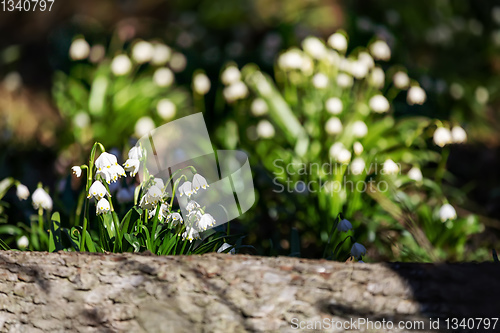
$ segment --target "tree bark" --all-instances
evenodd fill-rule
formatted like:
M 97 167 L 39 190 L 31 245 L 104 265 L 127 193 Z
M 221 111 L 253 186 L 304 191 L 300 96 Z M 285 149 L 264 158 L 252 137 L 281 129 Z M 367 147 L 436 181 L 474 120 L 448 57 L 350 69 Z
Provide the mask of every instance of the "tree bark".
M 199 256 L 160 256 L 132 254 L 97 254 L 61 252 L 57 253 L 0 251 L 0 332 L 257 332 L 294 332 L 299 327 L 330 331 L 344 331 L 340 329 L 328 329 L 327 324 L 334 325 L 344 321 L 354 322 L 355 327 L 350 326 L 350 331 L 362 330 L 384 332 L 409 332 L 414 330 L 396 329 L 400 321 L 422 321 L 428 332 L 446 331 L 445 318 L 491 318 L 500 316 L 500 289 L 498 285 L 500 266 L 493 263 L 471 264 L 404 264 L 400 263 L 380 264 L 344 263 L 283 257 L 264 257 L 222 254 L 210 254 Z M 439 319 L 440 327 L 431 328 L 429 318 Z M 388 328 L 388 320 L 393 323 L 394 329 Z M 494 329 L 487 332 L 499 331 L 500 323 Z M 482 331 L 482 326 L 470 331 Z

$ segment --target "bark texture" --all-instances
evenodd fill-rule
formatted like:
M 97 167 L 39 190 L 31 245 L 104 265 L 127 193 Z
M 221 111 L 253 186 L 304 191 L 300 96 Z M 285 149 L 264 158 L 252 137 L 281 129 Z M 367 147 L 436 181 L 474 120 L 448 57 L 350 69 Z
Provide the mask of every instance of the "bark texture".
M 163 257 L 133 254 L 37 253 L 8 251 L 0 253 L 0 332 L 206 332 L 297 332 L 293 323 L 313 323 L 324 319 L 339 320 L 365 318 L 375 321 L 423 320 L 429 332 L 445 331 L 444 325 L 438 330 L 430 330 L 428 317 L 439 318 L 464 317 L 499 317 L 500 291 L 498 284 L 500 266 L 492 263 L 476 264 L 378 264 L 344 263 L 283 257 L 276 258 L 221 254 L 211 254 L 200 256 L 171 256 Z M 372 331 L 406 331 L 386 328 Z

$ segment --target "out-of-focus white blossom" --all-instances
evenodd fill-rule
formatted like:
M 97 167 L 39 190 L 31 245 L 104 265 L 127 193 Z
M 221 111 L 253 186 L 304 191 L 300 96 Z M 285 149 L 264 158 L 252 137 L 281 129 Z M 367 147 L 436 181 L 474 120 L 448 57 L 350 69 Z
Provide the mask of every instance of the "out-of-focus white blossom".
M 388 45 L 385 41 L 381 40 L 376 41 L 370 45 L 370 51 L 373 56 L 376 60 L 382 60 L 387 61 L 390 59 L 391 55 L 391 51 Z
M 332 97 L 328 99 L 325 104 L 326 110 L 330 113 L 335 115 L 340 114 L 343 110 L 343 104 L 341 100 L 339 98 L 335 97 Z
M 241 73 L 237 67 L 232 65 L 227 67 L 226 68 L 222 73 L 221 76 L 221 81 L 226 85 L 230 85 L 237 82 L 241 80 Z
M 342 124 L 339 118 L 335 117 L 330 117 L 332 118 L 329 118 L 325 125 L 325 129 L 327 133 L 331 135 L 335 135 L 341 133 L 343 128 Z
M 262 138 L 267 139 L 273 138 L 275 134 L 275 130 L 273 125 L 268 121 L 264 119 L 260 121 L 259 122 L 256 129 L 257 131 L 257 135 Z
M 154 47 L 152 57 L 150 62 L 154 65 L 163 65 L 168 62 L 170 58 L 172 53 L 171 48 L 164 44 L 160 43 L 155 43 L 153 47 Z
M 323 89 L 327 87 L 329 82 L 329 80 L 327 76 L 325 74 L 321 73 L 318 73 L 313 76 L 312 81 L 313 86 L 318 89 Z
M 410 79 L 406 73 L 402 71 L 399 71 L 395 73 L 393 77 L 394 86 L 399 89 L 401 89 L 403 90 L 408 88 L 410 83 Z
M 168 121 L 174 118 L 176 114 L 176 106 L 170 99 L 164 98 L 157 102 L 157 112 L 160 117 L 164 120 Z
M 369 101 L 369 105 L 370 109 L 377 113 L 384 113 L 389 111 L 390 105 L 387 99 L 382 95 L 376 95 L 372 97 L 371 97 Z
M 384 173 L 387 174 L 393 175 L 398 173 L 400 169 L 398 165 L 392 159 L 388 159 L 384 162 L 383 169 Z
M 248 94 L 248 89 L 246 85 L 241 81 L 238 81 L 231 84 L 224 88 L 223 93 L 224 97 L 228 103 L 231 103 L 237 100 L 245 98 Z
M 129 73 L 132 67 L 132 63 L 130 59 L 126 55 L 122 54 L 115 57 L 112 61 L 111 66 L 111 70 L 115 76 L 121 76 Z
M 72 60 L 81 60 L 86 59 L 89 55 L 90 51 L 90 47 L 88 43 L 85 39 L 81 38 L 76 38 L 72 43 L 69 50 L 69 54 Z
M 426 94 L 424 90 L 421 87 L 417 86 L 414 86 L 410 87 L 407 93 L 407 103 L 410 105 L 415 105 L 413 104 L 421 105 L 425 102 L 426 98 Z
M 356 141 L 353 145 L 353 149 L 355 154 L 357 155 L 361 155 L 364 149 L 363 145 L 360 142 Z
M 140 41 L 136 43 L 135 43 L 133 47 L 132 48 L 132 57 L 136 62 L 140 64 L 145 63 L 151 60 L 154 54 L 154 48 L 152 44 L 148 42 L 144 41 Z
M 360 138 L 365 137 L 368 132 L 368 128 L 366 124 L 363 121 L 359 120 L 355 122 L 354 122 L 352 126 L 353 135 L 358 138 Z
M 383 87 L 385 83 L 385 74 L 382 68 L 378 67 L 374 67 L 370 73 L 369 79 L 369 83 L 374 87 L 379 88 L 379 89 Z
M 313 37 L 307 37 L 307 38 L 303 40 L 302 45 L 303 50 L 313 58 L 319 60 L 325 59 L 327 55 L 327 50 L 323 42 L 318 39 L 319 38 Z
M 208 76 L 203 73 L 199 73 L 194 76 L 193 81 L 193 89 L 196 93 L 200 95 L 204 95 L 208 93 L 211 87 L 211 83 L 209 78 L 208 77 Z
M 197 191 L 201 188 L 203 189 L 207 189 L 209 186 L 206 179 L 198 173 L 193 176 L 192 187 L 193 187 L 195 191 Z
M 251 113 L 255 116 L 262 116 L 268 113 L 268 106 L 266 102 L 262 99 L 261 98 L 257 98 L 255 99 L 254 99 L 251 105 Z
M 456 100 L 458 100 L 462 98 L 464 94 L 464 88 L 459 84 L 455 82 L 450 85 L 450 95 Z
M 366 77 L 368 73 L 369 69 L 369 67 L 364 63 L 360 61 L 355 61 L 351 63 L 350 68 L 350 73 L 357 79 L 362 79 Z
M 327 43 L 334 49 L 341 52 L 345 52 L 347 49 L 348 42 L 346 36 L 340 32 L 336 32 L 329 37 Z
M 150 117 L 146 116 L 139 118 L 136 123 L 134 128 L 134 132 L 137 137 L 140 138 L 147 134 L 151 131 L 155 129 L 155 125 L 154 121 Z
M 90 48 L 89 60 L 93 63 L 97 63 L 103 60 L 105 56 L 106 50 L 104 46 L 102 45 L 95 45 Z
M 18 239 L 16 243 L 17 243 L 17 247 L 22 250 L 28 248 L 29 244 L 29 239 L 24 235 Z
M 462 127 L 458 126 L 454 126 L 451 131 L 452 141 L 454 143 L 463 143 L 467 141 L 467 134 L 465 130 Z
M 181 53 L 176 52 L 172 54 L 170 61 L 170 65 L 171 69 L 175 72 L 182 72 L 185 68 L 187 64 L 187 60 L 185 56 Z
M 337 84 L 342 88 L 348 88 L 352 87 L 353 83 L 353 77 L 345 73 L 339 73 L 337 77 Z
M 484 87 L 481 86 L 477 88 L 475 92 L 475 97 L 478 103 L 482 104 L 486 104 L 488 102 L 489 98 L 489 94 L 488 90 Z
M 303 56 L 301 51 L 297 49 L 291 49 L 281 54 L 278 59 L 278 66 L 283 70 L 297 70 L 302 68 L 303 62 Z
M 375 65 L 374 61 L 370 54 L 366 52 L 360 52 L 358 55 L 358 62 L 360 62 L 362 63 L 369 69 L 373 68 Z
M 442 127 L 438 127 L 435 131 L 433 135 L 433 139 L 434 143 L 440 147 L 444 147 L 447 143 L 448 144 L 452 143 L 452 137 L 451 133 L 449 129 Z
M 160 68 L 159 68 L 154 72 L 153 76 L 153 80 L 157 86 L 162 87 L 167 87 L 171 85 L 174 81 L 174 75 L 172 71 L 168 68 L 164 67 Z
M 190 181 L 186 181 L 177 189 L 179 190 L 179 194 L 182 198 L 183 195 L 185 195 L 190 198 L 193 194 L 197 193 L 195 189 Z
M 352 162 L 350 166 L 351 171 L 353 175 L 359 175 L 363 173 L 366 165 L 364 159 L 360 157 L 356 157 Z
M 150 210 L 155 208 L 158 203 L 162 198 L 163 194 L 162 189 L 155 185 L 152 185 L 143 196 L 141 199 L 140 204 L 141 208 Z
M 53 204 L 53 202 L 51 198 L 47 192 L 42 188 L 37 188 L 32 195 L 32 202 L 34 209 L 39 209 L 41 208 L 47 210 L 52 210 Z
M 16 194 L 19 200 L 25 200 L 29 197 L 30 193 L 28 188 L 24 185 L 19 183 L 16 187 Z
M 417 182 L 421 182 L 423 180 L 423 176 L 421 171 L 420 168 L 419 168 L 415 166 L 410 169 L 407 174 L 409 178 Z
M 90 125 L 91 120 L 89 116 L 86 112 L 82 111 L 80 112 L 78 112 L 73 118 L 73 125 L 78 128 L 84 128 Z
M 443 223 L 449 220 L 453 220 L 457 218 L 457 214 L 456 211 L 453 206 L 448 203 L 446 203 L 440 208 L 439 213 L 440 218 Z

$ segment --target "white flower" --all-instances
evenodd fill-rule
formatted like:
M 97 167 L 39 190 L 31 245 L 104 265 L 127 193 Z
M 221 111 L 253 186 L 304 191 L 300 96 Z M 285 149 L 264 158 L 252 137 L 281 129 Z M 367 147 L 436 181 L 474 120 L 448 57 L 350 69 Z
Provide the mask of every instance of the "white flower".
M 165 218 L 170 215 L 169 207 L 167 204 L 163 203 L 160 206 L 160 210 L 158 214 L 158 220 L 161 221 Z M 156 214 L 158 207 L 154 206 L 156 207 L 154 209 L 149 211 L 149 215 L 148 217 L 149 219 L 153 218 Z
M 346 164 L 350 162 L 351 158 L 351 152 L 344 148 L 337 153 L 336 159 L 339 163 Z
M 80 166 L 73 166 L 72 169 L 73 174 L 75 174 L 78 179 L 81 176 L 82 172 L 82 170 Z
M 209 187 L 209 185 L 204 177 L 197 173 L 193 177 L 192 185 L 195 190 L 196 191 L 197 191 L 201 188 L 205 189 Z
M 187 227 L 185 232 L 182 235 L 182 239 L 183 241 L 187 239 L 191 242 L 195 239 L 200 239 L 200 235 L 199 234 L 195 229 L 191 227 Z
M 83 112 L 78 112 L 73 118 L 73 125 L 78 128 L 84 128 L 88 126 L 91 122 L 91 120 L 88 114 L 87 113 L 82 111 Z
M 328 99 L 325 104 L 326 110 L 330 113 L 335 115 L 340 114 L 343 110 L 343 104 L 341 100 L 339 98 L 335 97 L 332 97 Z
M 264 119 L 258 122 L 256 130 L 257 131 L 257 135 L 262 138 L 267 139 L 274 137 L 275 133 L 275 130 L 273 125 L 268 121 Z
M 161 178 L 154 178 L 153 181 L 154 186 L 155 186 L 163 190 L 165 186 L 164 183 L 163 179 Z
M 102 152 L 95 162 L 95 166 L 98 168 L 98 172 L 99 171 L 106 168 L 112 168 L 110 167 L 117 164 L 117 159 L 115 155 L 106 152 Z
M 233 246 L 227 243 L 223 243 L 219 249 L 218 248 L 217 253 L 222 253 L 227 249 L 232 247 Z M 230 254 L 234 254 L 236 253 L 234 248 L 232 248 L 229 252 Z
M 342 88 L 348 88 L 352 87 L 353 83 L 353 77 L 345 73 L 339 73 L 337 77 L 337 84 Z
M 107 195 L 109 197 L 110 195 L 104 185 L 98 180 L 96 180 L 91 186 L 88 193 L 87 198 L 91 198 L 94 197 L 98 200 L 99 200 Z
M 374 58 L 378 60 L 382 60 L 386 61 L 390 59 L 391 55 L 391 51 L 389 47 L 386 42 L 381 40 L 377 40 L 377 41 L 371 44 L 370 47 L 370 51 Z
M 328 134 L 333 135 L 341 133 L 343 128 L 342 124 L 339 118 L 335 117 L 331 117 L 326 123 L 325 125 L 325 129 Z
M 355 122 L 354 122 L 352 126 L 353 135 L 358 138 L 360 138 L 364 137 L 368 133 L 368 129 L 366 124 L 363 121 L 359 120 Z
M 112 60 L 111 67 L 111 71 L 112 71 L 114 75 L 119 76 L 125 75 L 125 74 L 129 73 L 132 67 L 132 64 L 130 60 L 127 56 L 122 54 L 117 56 Z
M 434 133 L 433 138 L 434 143 L 440 147 L 444 147 L 447 144 L 452 143 L 452 137 L 451 133 L 449 129 L 442 127 L 440 127 L 436 129 Z
M 394 86 L 399 89 L 407 89 L 410 83 L 410 80 L 406 72 L 399 71 L 395 73 L 393 77 Z
M 372 97 L 371 97 L 369 101 L 369 105 L 372 110 L 377 113 L 384 113 L 388 111 L 389 111 L 390 105 L 387 99 L 382 95 L 376 95 Z
M 241 80 L 241 74 L 239 70 L 236 66 L 229 66 L 222 72 L 221 77 L 221 81 L 222 81 L 224 85 L 230 85 L 237 82 Z
M 377 88 L 381 88 L 384 86 L 385 82 L 385 74 L 382 68 L 378 67 L 374 67 L 370 73 L 369 82 L 372 86 Z
M 336 159 L 341 150 L 345 149 L 345 148 L 342 142 L 337 142 L 333 144 L 332 145 L 329 150 L 329 154 L 331 157 Z
M 347 219 L 343 219 L 338 223 L 337 227 L 337 231 L 338 230 L 341 232 L 346 232 L 352 229 L 352 225 Z
M 16 194 L 19 200 L 25 200 L 29 197 L 30 193 L 28 187 L 22 184 L 18 184 L 16 187 Z
M 278 65 L 282 70 L 301 69 L 303 65 L 303 58 L 302 53 L 300 50 L 296 49 L 291 49 L 281 54 L 278 59 Z
M 456 210 L 455 210 L 453 206 L 447 203 L 440 208 L 439 213 L 440 218 L 442 222 L 446 222 L 448 220 L 453 220 L 457 218 Z
M 33 206 L 36 210 L 41 208 L 47 210 L 52 210 L 53 204 L 52 200 L 48 193 L 42 188 L 37 188 L 33 194 L 32 195 L 32 200 Z
M 26 249 L 29 245 L 29 239 L 24 235 L 17 240 L 17 247 L 20 249 Z
M 462 127 L 458 126 L 454 126 L 451 131 L 452 142 L 455 143 L 463 143 L 467 141 L 467 134 L 465 130 Z
M 208 93 L 211 87 L 211 83 L 209 78 L 208 77 L 208 76 L 203 73 L 199 73 L 194 76 L 193 81 L 193 89 L 196 93 L 200 95 L 204 95 Z
M 341 52 L 345 52 L 347 48 L 347 44 L 348 44 L 346 36 L 342 33 L 336 32 L 329 37 L 327 42 L 332 48 Z
M 393 160 L 389 159 L 388 159 L 384 162 L 383 169 L 384 173 L 387 174 L 397 174 L 399 171 L 400 170 L 398 164 L 396 164 Z
M 162 65 L 164 64 L 170 59 L 171 55 L 171 49 L 167 45 L 159 43 L 155 43 L 157 44 L 154 44 L 154 48 L 152 57 L 151 62 L 154 65 Z
M 214 218 L 209 214 L 203 214 L 197 225 L 199 230 L 205 230 L 209 227 L 213 226 L 216 222 Z
M 90 47 L 88 43 L 85 39 L 81 38 L 78 38 L 73 41 L 70 47 L 69 52 L 70 57 L 74 60 L 81 60 L 87 58 L 90 52 Z
M 150 117 L 146 116 L 139 118 L 136 123 L 134 129 L 135 135 L 140 138 L 142 137 L 150 132 L 155 129 L 155 125 L 154 121 Z
M 188 196 L 190 198 L 193 194 L 197 193 L 196 189 L 195 189 L 190 181 L 185 181 L 178 189 L 181 197 L 184 195 Z
M 408 174 L 407 174 L 409 178 L 417 182 L 421 182 L 423 180 L 423 176 L 421 171 L 420 168 L 416 167 L 412 167 L 408 172 Z
M 155 185 L 152 185 L 148 190 L 142 197 L 140 202 L 140 206 L 144 209 L 154 209 L 156 205 L 162 198 L 163 194 L 161 189 Z
M 489 94 L 488 90 L 484 87 L 481 86 L 477 88 L 475 92 L 475 97 L 478 103 L 482 104 L 486 104 L 488 102 L 489 98 Z
M 320 60 L 325 58 L 327 54 L 327 50 L 324 44 L 318 38 L 314 37 L 308 37 L 302 41 L 302 48 L 303 48 L 305 52 L 315 59 L 316 59 Z
M 457 100 L 461 99 L 463 97 L 464 93 L 464 88 L 458 83 L 455 82 L 450 85 L 450 93 L 453 98 Z
M 358 175 L 362 174 L 365 168 L 365 161 L 360 157 L 356 157 L 352 162 L 350 167 L 353 175 Z
M 172 219 L 172 225 L 175 226 L 179 224 L 179 223 L 183 223 L 183 219 L 181 215 L 178 213 L 173 213 L 169 215 L 168 214 L 167 219 Z
M 368 69 L 373 68 L 375 65 L 373 58 L 371 57 L 369 53 L 365 52 L 360 52 L 358 55 L 358 62 L 360 62 L 364 64 Z
M 159 101 L 157 105 L 157 112 L 160 117 L 165 120 L 170 120 L 174 118 L 176 114 L 176 106 L 171 100 L 164 98 Z
M 325 74 L 321 73 L 318 73 L 313 76 L 312 81 L 313 86 L 318 89 L 323 89 L 327 87 L 329 82 L 328 78 Z
M 126 188 L 120 188 L 117 193 L 116 196 L 117 201 L 121 204 L 131 202 L 134 200 L 134 195 L 135 189 L 136 188 L 132 187 L 128 189 Z
M 246 85 L 241 81 L 238 81 L 231 84 L 224 88 L 223 93 L 224 97 L 228 103 L 231 103 L 239 99 L 241 99 L 245 98 L 248 94 L 248 89 Z
M 360 142 L 356 141 L 353 145 L 353 149 L 356 155 L 361 155 L 361 153 L 362 153 L 364 149 L 362 144 Z
M 157 86 L 162 87 L 167 87 L 171 85 L 173 83 L 174 79 L 174 75 L 172 71 L 168 68 L 164 67 L 160 68 L 159 68 L 154 72 L 153 76 L 153 80 Z
M 105 152 L 103 152 L 95 162 L 97 169 L 96 175 L 102 176 L 108 184 L 115 181 L 122 176 L 126 176 L 125 171 L 121 166 L 117 164 L 117 158 L 112 154 Z
M 110 210 L 110 204 L 108 200 L 104 198 L 103 198 L 98 201 L 96 211 L 96 215 L 108 213 Z
M 350 66 L 350 72 L 355 78 L 359 79 L 363 79 L 367 75 L 369 70 L 368 66 L 364 63 L 360 61 L 354 61 Z
M 407 104 L 412 105 L 416 104 L 421 105 L 425 102 L 426 98 L 426 94 L 424 90 L 420 87 L 418 86 L 411 86 L 407 93 Z
M 195 210 L 200 208 L 200 205 L 195 201 L 191 200 L 186 206 L 186 210 L 187 208 L 188 212 L 191 212 Z
M 255 98 L 257 99 L 254 99 L 251 105 L 251 113 L 255 116 L 261 116 L 267 114 L 268 110 L 268 108 L 267 104 L 264 100 L 260 98 Z
M 360 257 L 366 254 L 366 248 L 362 245 L 356 242 L 353 245 L 350 252 L 351 252 L 352 256 L 353 256 L 358 259 L 362 258 Z
M 139 160 L 143 155 L 141 148 L 137 146 L 135 146 L 131 148 L 128 153 L 128 158 L 131 159 L 135 159 Z
M 136 43 L 135 43 L 132 49 L 132 57 L 136 62 L 140 64 L 145 63 L 151 60 L 154 54 L 154 48 L 152 44 L 148 42 L 144 41 L 140 41 Z
M 185 56 L 181 53 L 175 52 L 175 54 L 174 52 L 170 61 L 170 66 L 174 72 L 180 72 L 184 70 L 187 64 L 187 60 Z

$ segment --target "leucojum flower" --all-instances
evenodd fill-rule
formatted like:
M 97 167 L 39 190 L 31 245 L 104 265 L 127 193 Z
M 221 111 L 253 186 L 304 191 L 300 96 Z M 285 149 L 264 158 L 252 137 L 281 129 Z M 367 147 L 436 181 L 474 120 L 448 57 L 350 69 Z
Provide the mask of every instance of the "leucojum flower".
M 53 205 L 53 201 L 49 195 L 43 188 L 39 187 L 32 195 L 32 199 L 33 207 L 36 209 L 52 210 Z
M 96 175 L 102 176 L 109 185 L 112 182 L 116 182 L 118 178 L 125 175 L 125 171 L 117 162 L 117 158 L 112 154 L 106 152 L 102 152 L 95 162 L 95 165 L 97 169 Z

